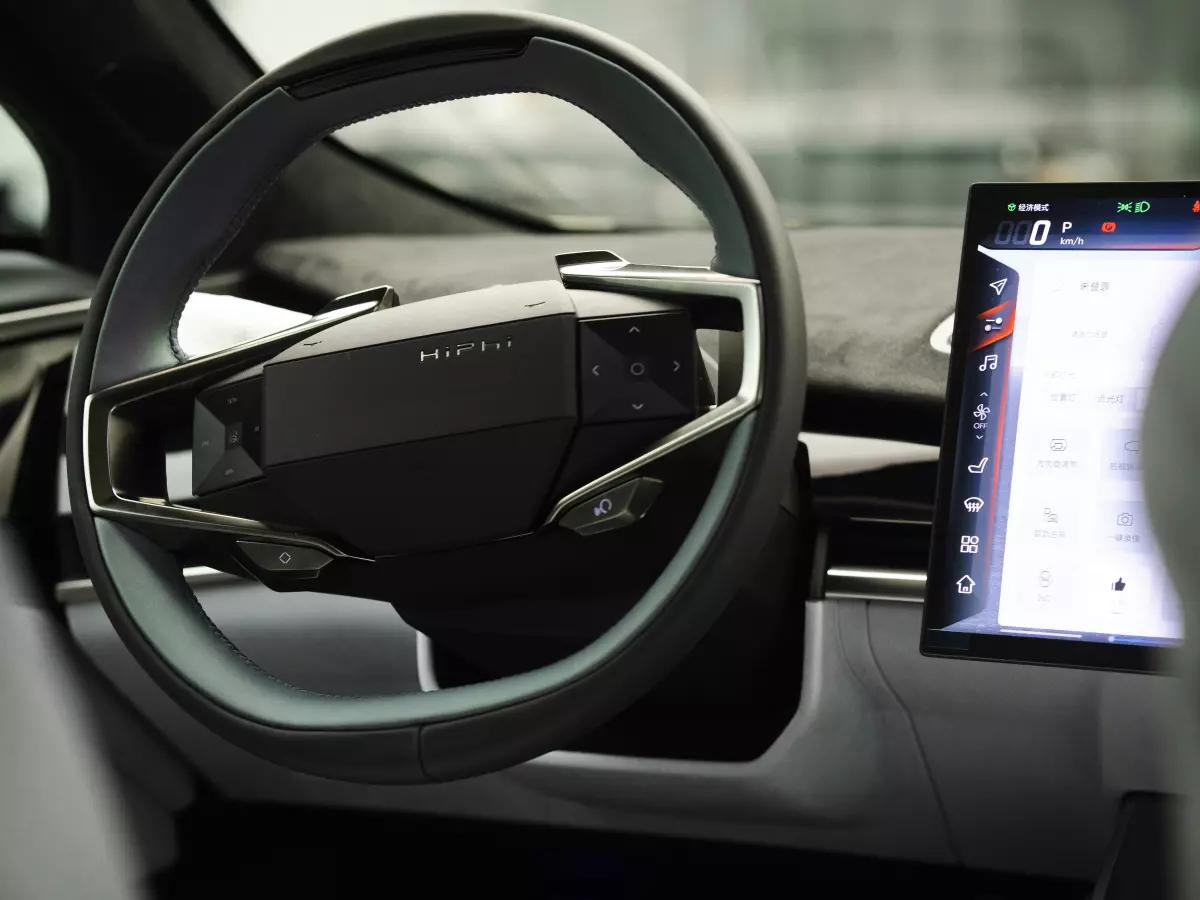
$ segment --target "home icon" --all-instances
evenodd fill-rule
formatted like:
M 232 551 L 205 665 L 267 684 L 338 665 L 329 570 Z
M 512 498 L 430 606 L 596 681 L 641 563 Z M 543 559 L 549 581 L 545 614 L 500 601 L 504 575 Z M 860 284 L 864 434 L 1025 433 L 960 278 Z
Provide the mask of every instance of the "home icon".
M 967 575 L 963 575 L 956 583 L 960 594 L 968 594 L 972 593 L 975 583 L 971 577 Z

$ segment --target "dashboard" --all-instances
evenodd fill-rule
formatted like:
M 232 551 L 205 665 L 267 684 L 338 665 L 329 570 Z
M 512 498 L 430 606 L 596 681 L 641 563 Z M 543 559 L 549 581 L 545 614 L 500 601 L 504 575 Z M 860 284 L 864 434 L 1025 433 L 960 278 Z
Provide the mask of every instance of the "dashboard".
M 187 802 L 178 785 L 193 771 L 231 799 L 440 814 L 795 846 L 1057 875 L 1088 876 L 1101 864 L 1121 795 L 1134 790 L 1170 790 L 1159 764 L 1165 679 L 1143 675 L 929 658 L 919 655 L 941 412 L 949 358 L 930 347 L 930 335 L 952 310 L 963 233 L 956 229 L 864 229 L 800 230 L 793 237 L 804 278 L 813 376 L 804 445 L 815 480 L 814 514 L 821 525 L 811 583 L 799 584 L 787 602 L 802 623 L 778 655 L 795 680 L 770 733 L 730 752 L 681 755 L 609 746 L 559 751 L 501 773 L 461 783 L 415 788 L 350 785 L 290 772 L 251 756 L 202 728 L 144 673 L 116 636 L 70 551 L 70 522 L 62 530 L 64 551 L 57 592 L 68 626 L 96 676 L 152 728 L 141 742 L 129 714 L 104 725 L 130 795 L 176 808 Z M 267 670 L 305 689 L 353 694 L 446 688 L 437 650 L 387 604 L 313 592 L 282 595 L 199 565 L 184 570 L 207 614 Z M 581 237 L 532 236 L 324 239 L 270 244 L 257 256 L 255 277 L 319 297 L 386 280 L 432 296 L 494 282 L 494 260 L 502 260 L 502 280 L 529 280 L 555 253 L 580 249 Z M 606 243 L 622 255 L 681 264 L 704 262 L 703 234 L 616 235 Z M 214 294 L 242 294 L 246 286 L 230 276 L 202 288 Z M 721 667 L 708 667 L 706 684 L 738 693 Z M 189 480 L 189 459 L 177 453 L 167 457 L 178 483 Z M 478 266 L 446 266 L 454 258 L 479 260 Z M 703 732 L 703 709 L 688 733 Z M 147 832 L 170 834 L 169 820 Z M 233 319 L 223 305 L 215 318 Z

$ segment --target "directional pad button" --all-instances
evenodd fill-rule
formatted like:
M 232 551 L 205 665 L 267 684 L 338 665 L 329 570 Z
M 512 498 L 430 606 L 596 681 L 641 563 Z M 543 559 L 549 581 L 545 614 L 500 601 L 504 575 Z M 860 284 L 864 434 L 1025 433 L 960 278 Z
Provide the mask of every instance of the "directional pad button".
M 581 417 L 585 424 L 690 416 L 696 412 L 696 342 L 690 318 L 686 313 L 657 314 L 585 320 L 580 323 Z

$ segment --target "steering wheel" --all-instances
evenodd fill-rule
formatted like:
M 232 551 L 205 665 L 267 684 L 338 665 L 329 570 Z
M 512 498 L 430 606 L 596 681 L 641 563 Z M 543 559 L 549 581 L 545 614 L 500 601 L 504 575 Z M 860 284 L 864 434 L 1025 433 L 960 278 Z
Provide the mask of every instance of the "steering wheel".
M 300 771 L 363 783 L 417 783 L 480 775 L 560 747 L 626 708 L 684 657 L 728 604 L 765 539 L 791 475 L 806 388 L 804 319 L 795 260 L 773 200 L 753 162 L 696 94 L 649 57 L 592 29 L 538 15 L 475 14 L 417 17 L 330 42 L 259 79 L 229 103 L 179 151 L 133 214 L 101 276 L 74 360 L 68 408 L 67 449 L 71 503 L 83 557 L 108 616 L 136 659 L 176 701 L 215 732 L 259 756 Z M 190 293 L 285 166 L 304 149 L 340 127 L 391 112 L 464 97 L 517 92 L 551 94 L 594 115 L 693 200 L 711 225 L 717 247 L 710 269 L 638 265 L 602 251 L 557 257 L 560 278 L 405 304 L 388 288 L 348 295 L 298 326 L 209 355 L 189 359 L 178 345 L 178 322 Z M 651 529 L 686 450 L 713 439 L 723 448 L 705 494 L 669 562 L 631 609 L 588 646 L 543 668 L 490 682 L 402 696 L 329 696 L 291 687 L 254 665 L 210 622 L 181 574 L 181 559 L 218 555 L 279 590 L 379 582 L 390 560 L 423 558 L 434 570 L 447 547 L 486 547 L 490 560 L 567 540 L 586 544 Z M 697 326 L 740 332 L 742 373 L 729 394 L 709 397 L 694 334 Z M 168 501 L 162 455 L 179 423 L 192 426 L 194 498 Z M 454 575 L 476 579 L 480 595 L 490 590 L 486 571 Z

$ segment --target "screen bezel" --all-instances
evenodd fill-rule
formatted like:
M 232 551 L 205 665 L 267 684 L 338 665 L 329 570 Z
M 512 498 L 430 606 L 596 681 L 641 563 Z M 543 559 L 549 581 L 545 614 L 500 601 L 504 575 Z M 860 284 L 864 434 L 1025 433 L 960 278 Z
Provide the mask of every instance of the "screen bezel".
M 967 280 L 973 254 L 996 217 L 991 213 L 1002 203 L 1125 198 L 1133 194 L 1148 198 L 1200 199 L 1200 182 L 1115 182 L 1107 183 L 979 183 L 969 189 L 959 273 L 945 403 L 920 644 L 920 652 L 926 656 L 1158 674 L 1168 669 L 1178 648 L 1169 647 L 946 631 L 930 627 L 932 605 L 944 602 L 931 586 L 944 584 L 952 554 L 947 539 L 967 359 L 971 316 L 963 312 L 969 302 Z

